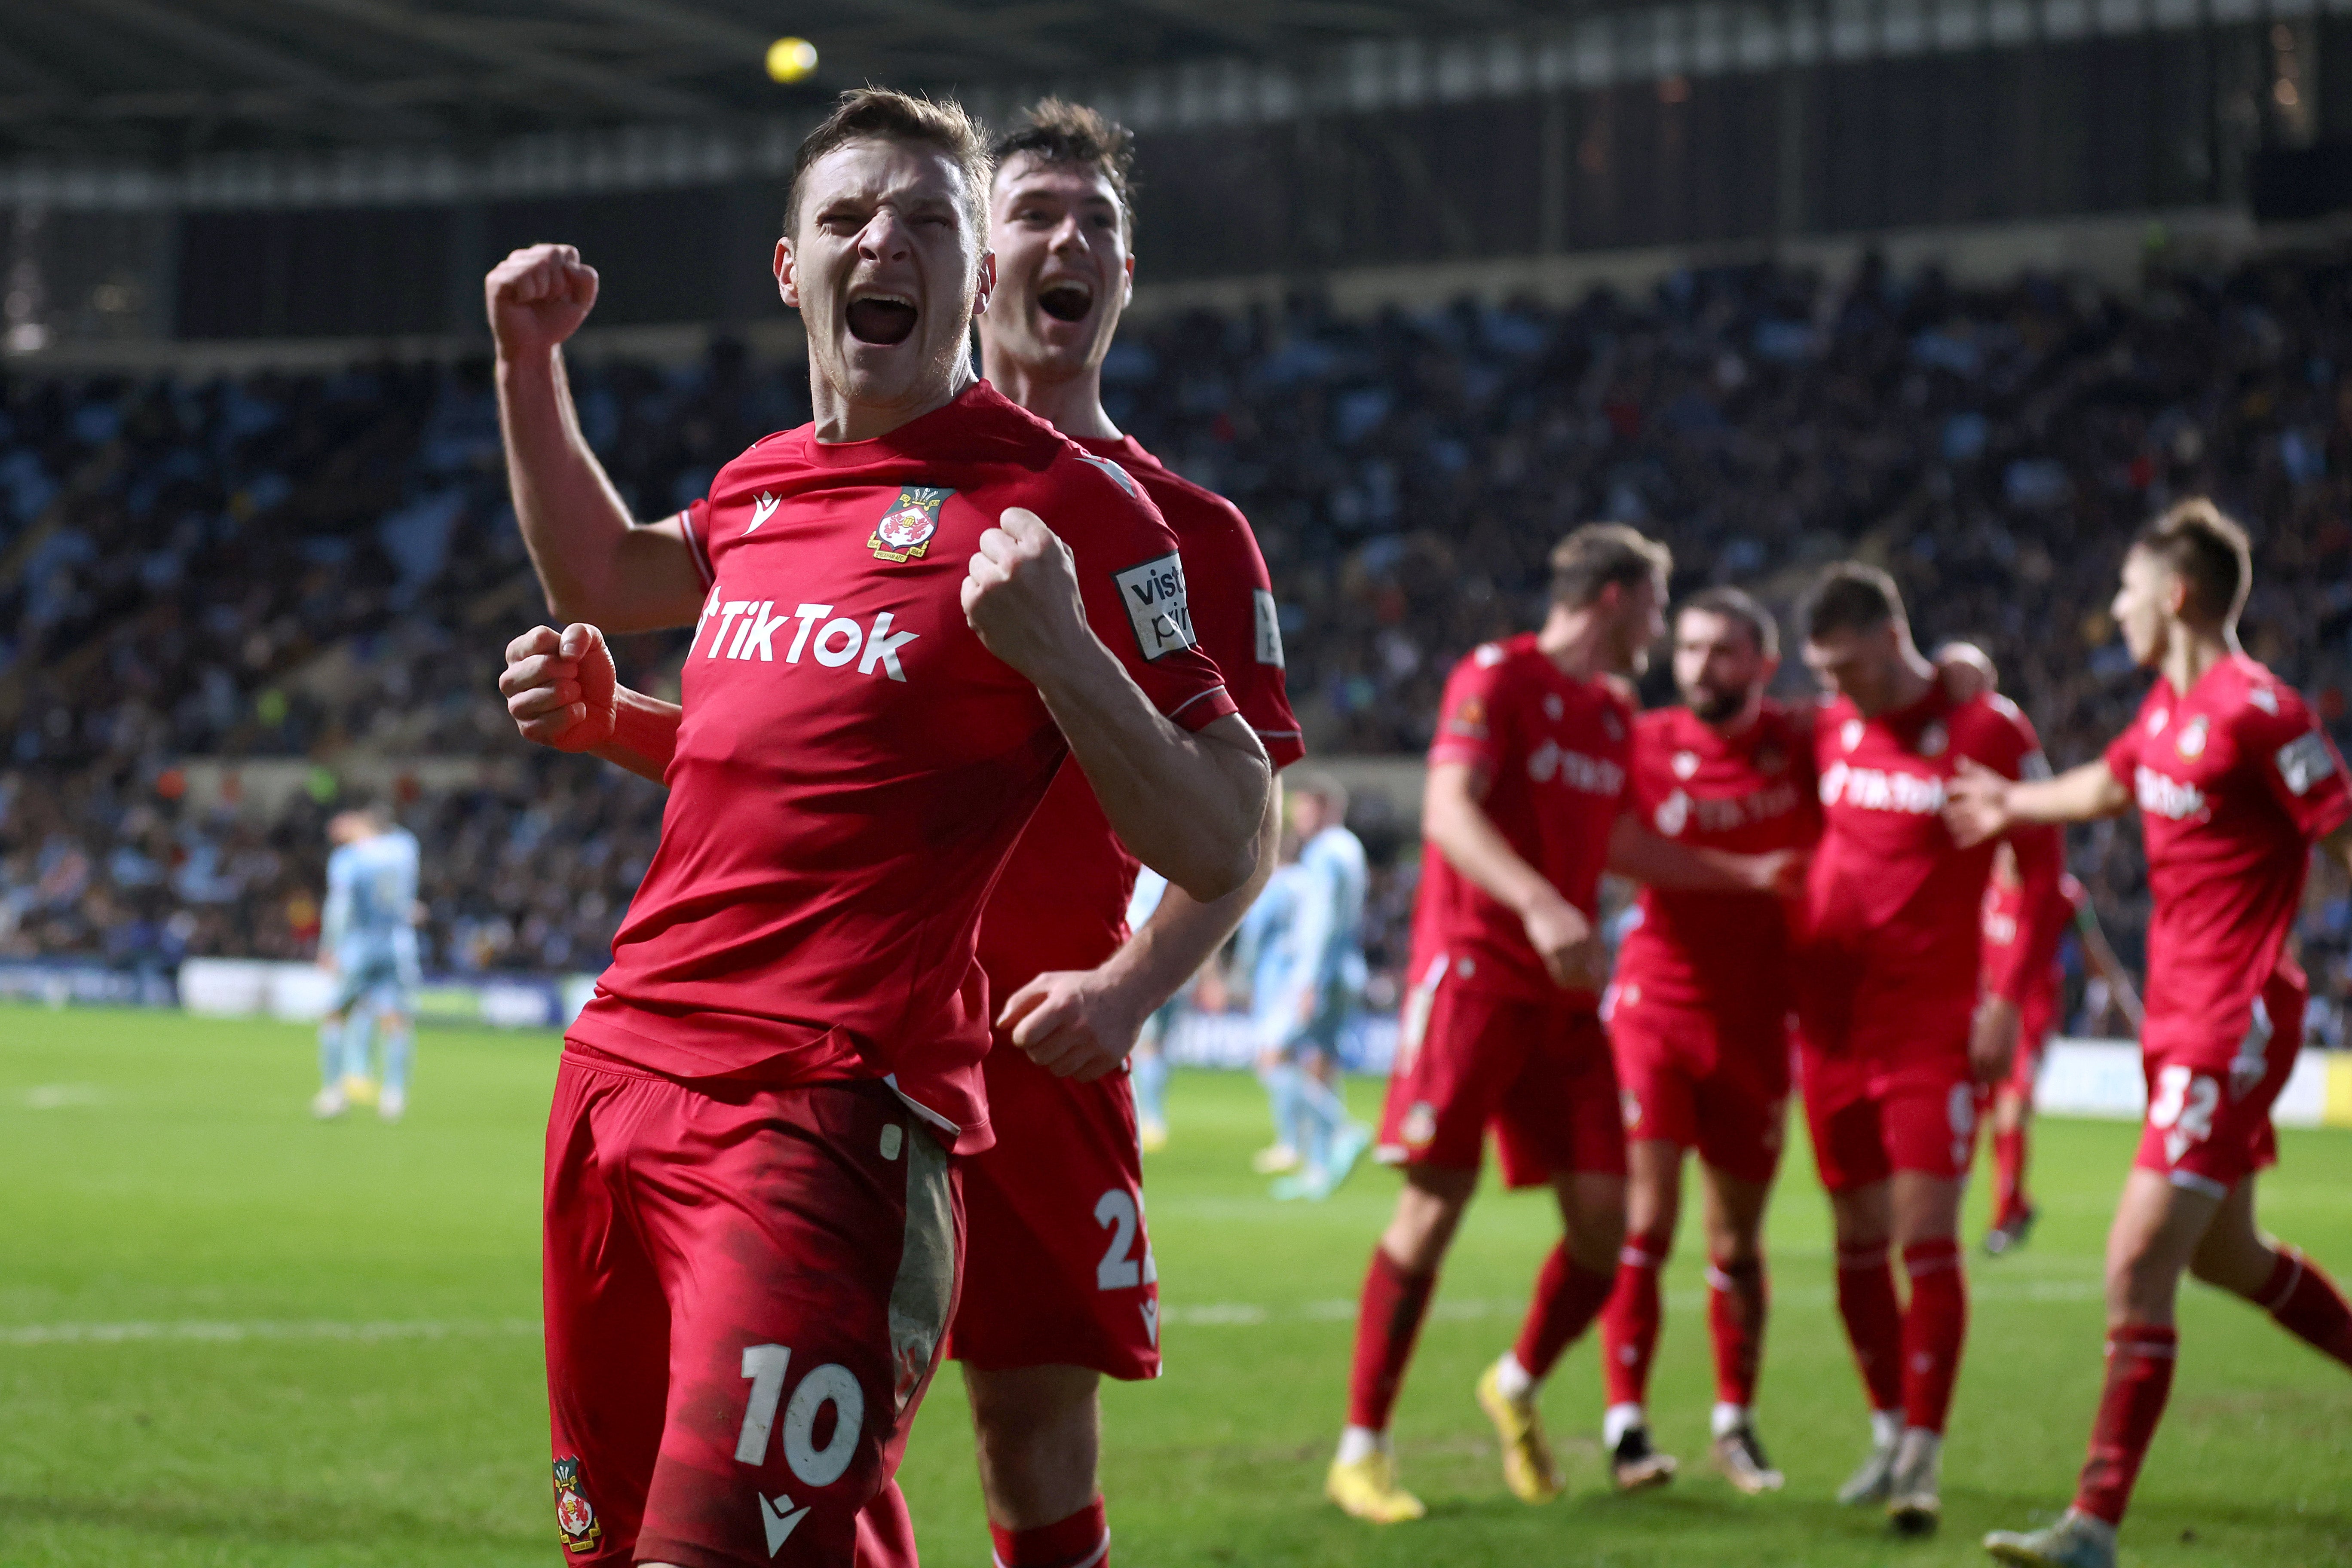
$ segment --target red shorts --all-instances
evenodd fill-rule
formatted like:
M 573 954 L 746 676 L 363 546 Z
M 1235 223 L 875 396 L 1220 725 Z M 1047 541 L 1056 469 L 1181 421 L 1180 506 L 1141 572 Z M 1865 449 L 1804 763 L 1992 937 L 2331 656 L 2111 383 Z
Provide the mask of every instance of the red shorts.
M 1480 1166 L 1486 1131 L 1492 1126 L 1507 1185 L 1539 1185 L 1564 1173 L 1624 1175 L 1627 1157 L 1616 1074 L 1605 1033 L 1590 1005 L 1513 998 L 1465 988 L 1450 973 L 1408 997 L 1405 1026 L 1388 1089 L 1379 1137 L 1378 1156 L 1383 1163 L 1474 1171 Z
M 2275 973 L 2264 987 L 2251 1027 L 2240 1039 L 2193 1038 L 2147 1044 L 2143 1055 L 2149 1101 L 2135 1166 L 2167 1174 L 2173 1183 L 2221 1197 L 2249 1175 L 2276 1163 L 2276 1140 L 2269 1112 L 2294 1068 L 2300 1048 L 2307 994 L 2302 985 Z
M 945 1353 L 973 1367 L 992 1370 L 1057 1364 L 1082 1365 L 1127 1381 L 1160 1374 L 1158 1275 L 1145 1228 L 1139 1151 L 1131 1081 L 1123 1071 L 1088 1084 L 1055 1077 L 1000 1038 L 982 1063 L 996 1145 L 961 1163 L 968 1227 L 964 1287 Z
M 1845 1032 L 1842 1049 L 1828 1050 L 1801 1031 L 1800 1068 L 1805 1111 L 1822 1181 L 1834 1194 L 1887 1180 L 1897 1170 L 1948 1180 L 1963 1179 L 1972 1165 L 1979 1093 L 1968 1057 L 1971 1008 L 1964 1001 L 1955 1005 L 1881 1011 L 1866 1025 L 1858 1022 Z
M 1663 1141 L 1682 1149 L 1696 1148 L 1706 1164 L 1740 1182 L 1769 1183 L 1775 1174 L 1783 1142 L 1790 1078 L 1790 1038 L 1786 1016 L 1726 1021 L 1705 1008 L 1647 1002 L 1636 983 L 1619 986 L 1612 998 L 1608 1026 L 1622 1093 L 1622 1114 L 1629 1142 Z
M 569 1563 L 618 1565 L 656 1560 L 686 1568 L 914 1563 L 912 1538 L 892 1477 L 952 1310 L 962 1244 L 955 1163 L 917 1114 L 877 1081 L 774 1089 L 721 1079 L 680 1083 L 570 1047 L 562 1056 L 551 1114 L 545 1171 L 544 1303 L 558 1529 Z

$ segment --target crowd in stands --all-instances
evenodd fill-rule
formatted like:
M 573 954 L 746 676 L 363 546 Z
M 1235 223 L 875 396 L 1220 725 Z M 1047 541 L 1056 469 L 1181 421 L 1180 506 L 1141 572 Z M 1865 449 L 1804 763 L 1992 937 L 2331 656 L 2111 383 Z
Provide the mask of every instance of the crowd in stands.
M 2168 498 L 2210 492 L 2255 532 L 2259 584 L 2244 621 L 2249 649 L 2308 692 L 2342 739 L 2352 678 L 2352 267 L 2304 259 L 2215 277 L 2155 276 L 2129 297 L 2043 276 L 1986 290 L 1868 266 L 1843 279 L 1752 268 L 1674 274 L 1644 299 L 1595 293 L 1576 308 L 1458 306 L 1346 321 L 1312 304 L 1131 325 L 1106 367 L 1112 416 L 1180 470 L 1237 500 L 1255 522 L 1276 584 L 1293 695 L 1317 751 L 1406 752 L 1426 745 L 1444 671 L 1470 646 L 1540 616 L 1545 551 L 1569 526 L 1601 516 L 1642 523 L 1675 546 L 1677 590 L 1738 581 L 1787 609 L 1819 563 L 1856 552 L 1888 565 L 1906 590 L 1923 642 L 1967 636 L 1989 649 L 2060 767 L 2091 757 L 2141 692 L 2104 613 L 2123 542 Z M 164 964 L 184 952 L 303 954 L 319 886 L 323 788 L 269 821 L 170 791 L 184 759 L 479 757 L 476 783 L 405 793 L 403 816 L 425 840 L 434 967 L 595 968 L 658 831 L 659 791 L 586 761 L 523 756 L 490 689 L 502 641 L 543 613 L 506 501 L 488 375 L 478 363 L 203 382 L 8 378 L 0 405 L 0 956 L 68 952 Z M 804 370 L 721 348 L 693 365 L 589 364 L 574 371 L 584 430 L 640 517 L 683 505 L 749 440 L 808 416 Z M 2137 832 L 2078 832 L 2072 858 L 2130 957 L 2146 906 Z M 2303 931 L 2324 992 L 2341 998 L 2352 916 L 2340 879 L 2320 879 Z M 1367 823 L 1391 866 L 1376 895 L 1375 961 L 1401 962 L 1410 822 Z M 630 677 L 659 686 L 677 639 L 643 637 L 621 649 Z

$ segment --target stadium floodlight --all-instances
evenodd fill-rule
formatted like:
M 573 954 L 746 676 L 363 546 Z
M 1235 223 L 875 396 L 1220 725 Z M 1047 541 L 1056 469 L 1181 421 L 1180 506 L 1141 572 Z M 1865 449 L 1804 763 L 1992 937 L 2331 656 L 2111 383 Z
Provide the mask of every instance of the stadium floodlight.
M 767 74 L 777 83 L 789 85 L 802 80 L 814 71 L 818 62 L 818 50 L 807 39 L 786 36 L 776 40 L 770 46 L 765 58 Z

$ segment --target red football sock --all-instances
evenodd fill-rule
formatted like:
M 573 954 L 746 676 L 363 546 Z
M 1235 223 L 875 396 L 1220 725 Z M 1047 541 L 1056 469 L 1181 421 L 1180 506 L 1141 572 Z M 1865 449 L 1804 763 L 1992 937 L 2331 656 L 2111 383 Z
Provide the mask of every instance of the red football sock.
M 1362 1290 L 1349 1390 L 1349 1424 L 1384 1432 L 1437 1279 L 1435 1271 L 1418 1276 L 1406 1273 L 1383 1249 L 1376 1247 Z
M 2329 1277 L 2297 1249 L 2281 1246 L 2270 1279 L 2256 1300 L 2280 1325 L 2329 1356 L 2352 1368 L 2352 1310 Z
M 1754 1405 L 1768 1304 L 1767 1279 L 1760 1258 L 1739 1263 L 1715 1262 L 1709 1268 L 1709 1323 L 1715 1355 L 1717 1403 L 1745 1406 Z
M 994 1544 L 995 1568 L 1108 1568 L 1109 1542 L 1104 1500 L 1098 1496 L 1079 1511 L 1057 1522 L 1028 1530 L 1012 1531 L 991 1522 L 990 1529 Z
M 1646 1404 L 1646 1390 L 1662 1319 L 1658 1276 L 1671 1248 L 1671 1237 L 1639 1236 L 1629 1237 L 1622 1251 L 1613 1286 L 1601 1316 L 1602 1361 L 1609 1405 Z
M 2105 1384 L 2074 1507 L 2111 1524 L 2120 1523 L 2137 1477 L 2168 1399 L 2177 1358 L 2177 1331 L 2170 1326 L 2126 1324 L 2113 1330 L 2107 1343 Z
M 1570 1259 L 1564 1243 L 1554 1247 L 1541 1268 L 1528 1312 L 1513 1352 L 1520 1366 L 1538 1381 L 1546 1376 L 1567 1347 L 1581 1335 L 1610 1298 L 1616 1283 L 1615 1276 L 1589 1269 Z
M 2029 1207 L 2024 1190 L 2024 1173 L 2027 1150 L 2025 1131 L 2022 1127 L 2011 1131 L 1997 1131 L 1992 1138 L 1996 1173 L 1996 1184 L 1993 1225 L 1997 1227 L 2007 1226 Z
M 1966 1286 L 1958 1243 L 1949 1237 L 1912 1244 L 1904 1249 L 1904 1261 L 1910 1286 L 1910 1300 L 1902 1323 L 1903 1396 L 1906 1426 L 1943 1433 L 1966 1335 L 1968 1310 Z
M 1886 1245 L 1879 1245 L 1838 1250 L 1837 1294 L 1839 1310 L 1874 1411 L 1889 1411 L 1903 1405 L 1902 1310 L 1896 1298 Z

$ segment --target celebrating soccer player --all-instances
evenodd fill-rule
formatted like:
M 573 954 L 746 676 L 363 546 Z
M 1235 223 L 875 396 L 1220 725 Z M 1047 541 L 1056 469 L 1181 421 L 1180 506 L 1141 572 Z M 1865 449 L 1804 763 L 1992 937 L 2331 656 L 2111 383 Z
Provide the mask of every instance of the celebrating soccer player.
M 1992 1220 L 1983 1244 L 1989 1255 L 2000 1256 L 2022 1245 L 2039 1215 L 2027 1192 L 2028 1138 L 2037 1077 L 2046 1045 L 2057 1028 L 2062 977 L 2060 966 L 2054 962 L 2032 977 L 2021 1008 L 2020 1043 L 2011 1075 L 1994 1089 L 1990 1134 L 1996 1174 Z M 2140 1009 L 2136 988 L 2105 937 L 2085 889 L 2070 875 L 2058 885 L 2061 902 L 2050 910 L 2051 918 L 2073 925 L 2086 968 L 2108 1001 L 2137 1031 Z M 1999 847 L 1985 900 L 1982 934 L 1988 974 L 2005 973 L 2021 928 L 2023 891 L 2012 855 L 2005 843 Z
M 2180 503 L 2143 531 L 2126 557 L 2113 611 L 2134 660 L 2158 676 L 2131 726 L 2097 760 L 2053 780 L 2021 784 L 1972 773 L 1954 783 L 1948 816 L 1963 839 L 1981 839 L 2021 822 L 2084 822 L 2139 807 L 2152 895 L 2142 1047 L 2148 1098 L 2144 1133 L 2109 1235 L 2106 1284 L 2108 1326 L 2105 1384 L 2073 1505 L 2053 1526 L 2027 1533 L 1994 1532 L 1984 1543 L 1997 1559 L 2046 1568 L 2113 1568 L 2116 1529 L 2169 1393 L 2178 1346 L 2174 1302 L 2183 1271 L 2264 1308 L 2286 1330 L 2352 1367 L 2352 1310 L 2329 1279 L 2294 1247 L 2271 1242 L 2254 1224 L 2254 1175 L 2276 1158 L 2269 1111 L 2295 1063 L 2308 989 L 2286 948 L 2315 842 L 2352 866 L 2352 812 L 2340 756 L 2296 692 L 2241 650 L 2234 628 L 2252 584 L 2246 533 L 2206 500 Z
M 679 711 L 618 689 L 599 631 L 584 625 L 517 638 L 501 685 L 525 736 L 663 776 L 671 787 L 662 841 L 596 994 L 569 1035 L 551 1121 L 547 1188 L 547 1321 L 559 1521 L 574 1562 L 912 1562 L 912 1534 L 891 1474 L 947 1328 L 962 1267 L 959 1163 L 992 1141 L 979 1062 L 990 1037 L 977 945 L 982 900 L 1068 756 L 1079 763 L 1109 827 L 1202 904 L 1236 893 L 1253 875 L 1268 794 L 1265 755 L 1195 641 L 1175 539 L 1131 480 L 971 378 L 966 335 L 996 280 L 986 242 L 992 159 L 961 110 L 872 88 L 850 93 L 801 146 L 775 272 L 807 328 L 814 425 L 764 439 L 719 474 L 708 499 L 659 524 L 634 526 L 583 442 L 563 386 L 560 346 L 593 303 L 595 277 L 564 247 L 517 252 L 488 279 L 510 477 L 534 557 L 558 606 L 602 603 L 622 626 L 694 622 Z
M 1607 1021 L 1623 1096 L 1630 1169 L 1626 1242 L 1601 1329 L 1608 1408 L 1603 1433 L 1617 1484 L 1627 1490 L 1669 1478 L 1675 1463 L 1650 1445 L 1644 1405 L 1662 1317 L 1659 1277 L 1678 1225 L 1684 1153 L 1696 1147 L 1702 1163 L 1717 1395 L 1712 1423 L 1717 1464 L 1736 1487 L 1753 1495 L 1782 1485 L 1756 1436 L 1753 1409 L 1767 1307 L 1761 1224 L 1781 1150 L 1790 1071 L 1790 961 L 1787 906 L 1769 895 L 1643 888 L 1637 920 L 1621 944 Z M 1771 615 L 1738 589 L 1712 588 L 1688 599 L 1675 616 L 1672 668 L 1685 705 L 1642 714 L 1634 730 L 1631 785 L 1636 819 L 1669 839 L 1746 854 L 1809 849 L 1819 835 L 1810 711 L 1790 711 L 1763 695 L 1778 666 L 1778 629 Z
M 1540 631 L 1478 647 L 1452 672 L 1444 693 L 1424 805 L 1424 869 L 1416 904 L 1410 991 L 1381 1131 L 1381 1158 L 1404 1166 L 1406 1186 L 1373 1255 L 1362 1291 L 1346 1425 L 1327 1479 L 1327 1493 L 1348 1512 L 1383 1524 L 1422 1517 L 1424 1506 L 1398 1482 L 1387 1427 L 1446 1249 L 1476 1183 L 1486 1131 L 1494 1128 L 1510 1185 L 1550 1184 L 1559 1205 L 1566 1237 L 1545 1259 L 1520 1338 L 1481 1378 L 1476 1395 L 1502 1437 L 1507 1484 L 1529 1503 L 1554 1497 L 1561 1486 L 1535 1409 L 1536 1388 L 1609 1298 L 1624 1229 L 1625 1143 L 1615 1071 L 1596 1010 L 1604 954 L 1592 925 L 1603 867 L 1645 879 L 1728 889 L 1777 888 L 1794 862 L 1680 848 L 1624 820 L 1633 712 L 1610 677 L 1640 668 L 1663 627 L 1668 552 L 1623 524 L 1580 527 L 1552 552 L 1552 606 Z
M 2011 837 L 2028 899 L 2011 966 L 1979 997 L 1980 908 L 1994 847 L 1958 845 L 1941 819 L 1948 781 L 1964 758 L 2011 778 L 2046 772 L 2031 724 L 1997 694 L 1956 702 L 1915 645 L 1894 582 L 1876 568 L 1845 563 L 1828 571 L 1807 602 L 1805 659 L 1832 696 L 1815 719 L 1813 739 L 1824 829 L 1811 871 L 1796 984 L 1803 1098 L 1820 1173 L 1831 1197 L 1837 1246 L 1837 1300 L 1872 1405 L 1873 1450 L 1839 1496 L 1852 1505 L 1884 1501 L 1897 1531 L 1930 1531 L 1938 1521 L 1941 1439 L 1965 1337 L 1967 1300 L 1958 1236 L 1961 1199 L 1973 1152 L 1978 1091 L 2009 1074 L 2030 977 L 2049 965 L 2060 933 L 2049 915 L 2062 858 L 2054 832 L 2031 828 Z M 1887 1251 L 1899 1245 L 1910 1288 L 1907 1306 L 1898 1303 Z

